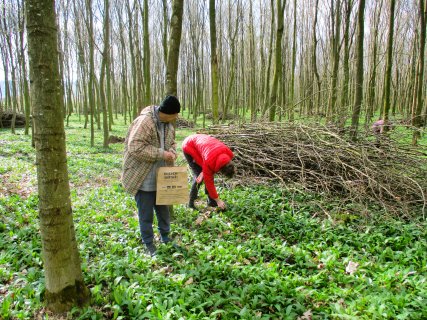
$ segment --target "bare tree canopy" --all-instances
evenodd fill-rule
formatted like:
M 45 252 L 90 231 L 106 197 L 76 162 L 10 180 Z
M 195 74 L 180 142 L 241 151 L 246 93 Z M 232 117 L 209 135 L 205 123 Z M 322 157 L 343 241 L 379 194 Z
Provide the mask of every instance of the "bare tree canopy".
M 364 17 L 360 16 L 361 0 L 338 1 L 324 0 L 290 1 L 262 1 L 254 2 L 234 0 L 202 2 L 194 1 L 135 0 L 131 1 L 105 0 L 69 0 L 56 2 L 58 34 L 59 68 L 64 98 L 64 113 L 68 117 L 73 114 L 84 116 L 85 126 L 90 125 L 93 145 L 95 131 L 104 122 L 102 112 L 108 112 L 108 131 L 112 130 L 114 118 L 121 113 L 127 121 L 135 117 L 143 106 L 161 100 L 165 92 L 176 94 L 183 102 L 188 118 L 211 114 L 216 121 L 231 118 L 241 121 L 255 121 L 267 117 L 271 120 L 295 120 L 310 117 L 342 126 L 349 125 L 351 119 L 355 130 L 359 130 L 357 123 L 367 126 L 378 118 L 405 119 L 419 129 L 425 126 L 427 103 L 424 77 L 425 43 L 425 1 L 364 1 Z M 27 45 L 23 0 L 1 3 L 0 36 L 0 110 L 11 112 L 13 116 L 20 113 L 25 114 L 29 123 L 30 104 L 28 97 L 28 59 L 24 49 Z M 360 18 L 363 22 L 364 30 L 362 37 Z

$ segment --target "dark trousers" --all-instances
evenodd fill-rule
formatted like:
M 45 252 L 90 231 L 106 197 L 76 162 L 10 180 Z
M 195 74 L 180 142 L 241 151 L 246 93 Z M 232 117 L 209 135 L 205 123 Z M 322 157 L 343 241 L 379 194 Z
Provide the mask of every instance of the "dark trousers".
M 202 169 L 194 160 L 192 156 L 184 152 L 184 155 L 193 174 L 193 181 L 190 192 L 189 199 L 189 204 L 190 206 L 194 206 L 194 201 L 197 199 L 198 195 L 198 191 L 200 186 L 201 185 L 196 182 L 196 178 L 199 176 L 202 171 Z M 205 187 L 205 192 L 208 197 L 208 201 L 209 205 L 214 206 L 216 206 L 216 201 L 211 198 L 208 193 L 206 188 Z
M 143 243 L 147 244 L 153 242 L 154 237 L 153 228 L 153 211 L 155 210 L 157 218 L 158 228 L 163 242 L 168 239 L 168 235 L 170 231 L 170 215 L 169 210 L 167 205 L 155 205 L 156 195 L 155 191 L 150 192 L 139 190 L 135 196 L 136 204 L 137 202 L 140 231 Z

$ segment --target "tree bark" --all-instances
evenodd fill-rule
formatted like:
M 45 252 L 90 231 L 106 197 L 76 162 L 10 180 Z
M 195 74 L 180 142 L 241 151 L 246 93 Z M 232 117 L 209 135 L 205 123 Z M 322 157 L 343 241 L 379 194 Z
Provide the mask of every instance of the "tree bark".
M 423 104 L 423 95 L 424 73 L 425 46 L 426 38 L 426 30 L 427 8 L 427 0 L 419 0 L 420 37 L 419 40 L 419 53 L 416 79 L 416 86 L 414 89 L 414 97 L 412 107 L 412 125 L 418 128 L 422 127 L 423 123 L 422 115 L 421 115 Z M 422 136 L 418 130 L 414 131 L 412 139 L 412 144 L 416 146 L 418 139 Z
M 24 31 L 25 27 L 24 18 L 24 10 L 19 9 L 19 15 L 18 13 L 19 18 L 20 28 L 19 36 L 20 42 L 20 58 L 21 72 L 22 76 L 21 77 L 23 84 L 24 112 L 25 110 L 25 130 L 24 134 L 27 135 L 29 134 L 29 129 L 31 120 L 30 117 L 31 110 L 30 99 L 29 87 L 28 80 L 27 69 L 25 55 L 25 50 Z M 21 16 L 22 13 L 22 18 Z
M 316 32 L 318 17 L 318 6 L 319 0 L 315 0 L 314 16 L 313 31 L 312 29 L 313 35 L 313 43 L 312 64 L 313 70 L 315 77 L 317 86 L 317 90 L 315 103 L 316 113 L 318 114 L 320 111 L 321 86 L 321 82 L 320 77 L 318 70 L 317 63 L 317 45 L 318 41 Z M 314 82 L 313 85 L 314 87 Z
M 340 128 L 344 127 L 349 109 L 349 100 L 350 70 L 350 49 L 351 45 L 352 33 L 350 36 L 350 26 L 351 14 L 353 6 L 353 0 L 346 0 L 345 3 L 344 15 L 345 19 L 344 24 L 344 46 L 343 69 L 343 80 L 341 96 L 341 100 L 338 112 L 338 124 Z
M 211 69 L 211 103 L 213 119 L 214 124 L 218 123 L 218 99 L 218 70 L 217 47 L 216 22 L 215 0 L 209 0 L 209 15 L 210 37 L 210 48 L 211 57 L 210 61 Z
M 295 77 L 296 57 L 297 47 L 296 40 L 297 18 L 297 12 L 296 8 L 297 6 L 297 2 L 298 1 L 294 0 L 293 22 L 293 35 L 292 56 L 291 77 L 289 107 L 289 119 L 290 121 L 294 121 L 294 108 L 295 100 L 294 102 L 295 88 Z
M 283 16 L 286 2 L 285 0 L 277 0 L 277 27 L 275 49 L 275 69 L 273 78 L 273 82 L 270 89 L 269 102 L 269 121 L 274 121 L 275 119 L 277 104 L 277 91 L 279 80 L 281 73 L 283 64 L 282 63 L 282 41 L 284 26 Z
M 182 27 L 182 20 L 184 0 L 173 0 L 172 7 L 171 27 L 169 43 L 168 52 L 168 60 L 166 74 L 166 91 L 165 89 L 167 95 L 173 95 L 177 96 L 177 75 L 179 59 L 179 52 L 181 39 Z
M 371 42 L 372 43 L 371 58 L 371 72 L 368 87 L 367 106 L 366 119 L 365 123 L 370 123 L 373 116 L 374 111 L 376 108 L 376 103 L 377 77 L 378 55 L 378 36 L 379 30 L 380 14 L 383 2 L 379 1 L 380 2 L 376 2 L 375 7 L 373 14 L 373 26 L 371 27 L 371 31 L 373 35 Z
M 42 253 L 44 264 L 46 291 L 45 297 L 48 308 L 56 313 L 68 311 L 75 305 L 81 306 L 89 300 L 89 291 L 84 284 L 73 224 L 68 176 L 62 108 L 64 99 L 61 95 L 57 47 L 57 34 L 55 20 L 54 2 L 49 0 L 28 0 L 26 8 L 27 12 L 28 53 L 30 60 L 31 98 L 33 107 L 34 129 L 38 183 L 40 228 L 42 243 Z
M 130 8 L 130 4 L 127 0 L 126 2 L 127 14 L 129 22 L 129 29 L 128 34 L 129 48 L 131 64 L 131 69 L 133 70 L 132 75 L 132 93 L 129 100 L 130 102 L 130 110 L 134 119 L 138 116 L 138 111 L 139 106 L 137 104 L 137 78 L 136 65 L 135 48 L 133 38 L 134 40 L 133 27 L 134 29 L 133 15 L 134 7 Z
M 328 120 L 333 122 L 336 117 L 336 107 L 337 93 L 338 89 L 337 87 L 338 79 L 340 46 L 341 22 L 341 0 L 331 0 L 331 35 L 332 39 L 331 48 L 331 58 L 333 66 L 332 65 L 331 85 L 329 99 L 327 117 Z M 336 10 L 334 7 L 334 2 L 336 2 Z
M 144 105 L 151 105 L 151 83 L 150 60 L 150 50 L 149 33 L 150 35 L 149 28 L 149 15 L 148 0 L 144 0 L 143 21 L 144 25 L 143 46 L 144 58 L 143 66 L 144 72 L 145 94 Z
M 357 40 L 356 63 L 356 68 L 355 91 L 355 98 L 353 112 L 352 116 L 351 133 L 351 138 L 353 141 L 357 139 L 357 134 L 359 123 L 360 114 L 362 101 L 363 97 L 363 75 L 364 71 L 363 58 L 363 51 L 364 29 L 364 20 L 365 0 L 359 0 L 358 16 L 357 25 Z
M 104 48 L 102 56 L 102 61 L 100 75 L 100 82 L 99 86 L 100 90 L 100 99 L 103 117 L 103 147 L 108 149 L 109 143 L 109 136 L 108 109 L 107 100 L 105 90 L 105 80 L 109 58 L 110 52 L 110 46 L 109 39 L 110 35 L 109 0 L 104 0 Z
M 88 92 L 88 98 L 90 114 L 90 146 L 93 147 L 94 145 L 94 127 L 95 105 L 95 86 L 94 57 L 94 38 L 93 21 L 92 4 L 92 0 L 86 0 L 87 13 L 88 17 L 88 23 L 89 49 L 89 69 Z
M 388 127 L 390 104 L 390 94 L 392 70 L 393 43 L 395 12 L 395 0 L 390 0 L 390 8 L 389 27 L 389 31 L 387 43 L 387 59 L 384 90 L 384 97 L 383 114 L 384 126 L 383 130 L 388 132 Z

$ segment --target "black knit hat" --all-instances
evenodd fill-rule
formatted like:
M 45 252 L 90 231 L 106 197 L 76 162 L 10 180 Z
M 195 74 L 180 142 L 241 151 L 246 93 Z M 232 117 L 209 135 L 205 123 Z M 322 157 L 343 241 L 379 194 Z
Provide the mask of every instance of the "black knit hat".
M 167 114 L 175 114 L 180 112 L 181 106 L 179 101 L 176 96 L 169 95 L 165 97 L 165 98 L 161 103 L 159 109 L 160 112 Z

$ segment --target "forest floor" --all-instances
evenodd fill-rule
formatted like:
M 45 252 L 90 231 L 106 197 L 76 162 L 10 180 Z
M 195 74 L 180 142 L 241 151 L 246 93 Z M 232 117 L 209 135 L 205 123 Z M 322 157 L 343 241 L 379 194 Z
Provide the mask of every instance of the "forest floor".
M 118 180 L 121 168 L 123 144 L 112 144 L 107 151 L 102 148 L 102 130 L 96 130 L 96 147 L 90 148 L 90 134 L 75 117 L 66 129 L 68 162 L 74 220 L 86 285 L 91 289 L 91 306 L 62 315 L 61 319 L 317 319 L 427 319 L 427 222 L 420 217 L 405 221 L 375 212 L 364 215 L 350 215 L 345 212 L 332 216 L 326 215 L 318 208 L 331 206 L 322 196 L 271 186 L 251 186 L 228 188 L 226 182 L 219 180 L 218 188 L 229 209 L 223 212 L 204 210 L 205 194 L 201 194 L 200 211 L 192 210 L 183 205 L 174 205 L 173 236 L 180 249 L 160 244 L 156 258 L 147 257 L 141 244 L 135 203 L 132 197 L 125 193 Z M 43 308 L 44 283 L 38 222 L 38 204 L 35 153 L 31 146 L 31 138 L 18 129 L 15 135 L 0 129 L 0 319 L 56 319 Z M 177 145 L 194 129 L 177 129 Z M 112 135 L 124 137 L 127 125 L 115 125 Z M 184 163 L 181 155 L 178 163 Z

